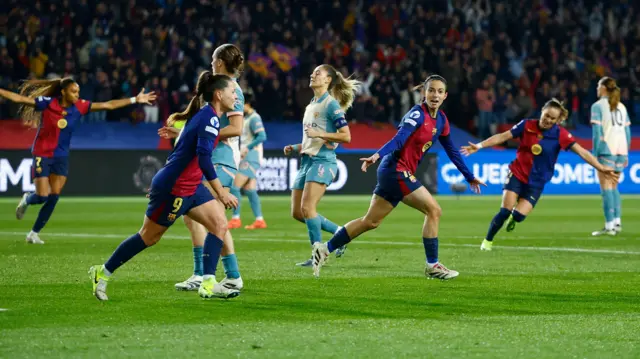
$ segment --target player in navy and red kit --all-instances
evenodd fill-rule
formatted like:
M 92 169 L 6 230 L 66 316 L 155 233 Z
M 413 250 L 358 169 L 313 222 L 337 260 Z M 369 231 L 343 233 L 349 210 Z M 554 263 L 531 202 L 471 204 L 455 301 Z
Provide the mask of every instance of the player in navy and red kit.
M 81 117 L 91 111 L 110 110 L 126 106 L 135 103 L 144 103 L 149 104 L 157 98 L 153 92 L 145 94 L 143 89 L 138 96 L 127 99 L 114 100 L 102 103 L 92 103 L 88 101 L 79 99 L 79 86 L 72 78 L 26 81 L 19 94 L 0 89 L 0 96 L 24 105 L 20 115 L 25 123 L 38 129 L 32 148 L 33 159 L 32 172 L 36 189 L 35 193 L 25 193 L 16 209 L 16 219 L 22 219 L 29 204 L 43 204 L 33 228 L 26 238 L 27 243 L 44 244 L 38 234 L 48 221 L 58 201 L 60 193 L 66 182 L 68 171 L 68 162 L 71 138 L 74 130 Z
M 427 262 L 425 273 L 428 278 L 450 279 L 458 276 L 458 272 L 448 269 L 438 261 L 438 231 L 441 209 L 438 203 L 414 175 L 417 167 L 425 154 L 432 146 L 436 138 L 440 141 L 450 159 L 462 173 L 475 193 L 479 193 L 482 182 L 474 177 L 465 164 L 460 154 L 451 141 L 449 124 L 446 116 L 439 108 L 447 96 L 445 79 L 437 75 L 431 75 L 418 87 L 423 89 L 425 100 L 421 105 L 414 106 L 403 118 L 398 133 L 376 153 L 370 157 L 362 159 L 362 170 L 366 172 L 367 168 L 382 158 L 377 173 L 378 182 L 368 211 L 365 216 L 354 220 L 339 229 L 328 243 L 315 243 L 312 252 L 314 273 L 317 277 L 321 268 L 329 254 L 363 233 L 378 227 L 383 220 L 397 205 L 400 201 L 422 212 L 426 217 L 422 232 L 423 241 Z
M 541 119 L 522 120 L 510 130 L 493 136 L 477 144 L 471 143 L 467 146 L 462 146 L 462 153 L 468 156 L 485 147 L 492 147 L 503 143 L 513 138 L 520 138 L 520 144 L 517 150 L 516 158 L 509 166 L 510 170 L 504 188 L 500 211 L 496 214 L 491 223 L 486 237 L 481 244 L 481 250 L 491 251 L 493 238 L 507 220 L 507 232 L 513 231 L 517 222 L 522 222 L 535 206 L 543 191 L 545 184 L 550 181 L 554 173 L 554 169 L 560 150 L 571 150 L 599 171 L 608 176 L 613 173 L 613 169 L 606 167 L 599 163 L 597 159 L 575 141 L 572 135 L 564 128 L 559 125 L 567 118 L 568 112 L 558 100 L 552 99 L 543 106 Z
M 215 279 L 215 271 L 223 244 L 222 239 L 227 230 L 227 222 L 223 207 L 232 208 L 237 207 L 237 199 L 224 190 L 211 162 L 211 154 L 218 141 L 220 126 L 219 114 L 231 111 L 237 98 L 235 81 L 225 75 L 214 75 L 208 70 L 200 75 L 196 88 L 196 94 L 184 112 L 173 115 L 178 120 L 186 119 L 186 123 L 164 167 L 154 176 L 149 195 L 150 199 L 143 224 L 139 232 L 122 242 L 104 265 L 92 266 L 89 271 L 93 285 L 93 292 L 98 300 L 107 300 L 106 289 L 108 280 L 113 272 L 144 249 L 157 243 L 170 226 L 181 216 L 185 214 L 195 221 L 202 224 L 208 231 L 204 245 L 204 279 L 198 293 L 204 298 L 217 297 L 231 298 L 238 295 L 240 291 L 222 286 Z M 203 183 L 203 175 L 220 201 L 215 201 L 211 193 Z

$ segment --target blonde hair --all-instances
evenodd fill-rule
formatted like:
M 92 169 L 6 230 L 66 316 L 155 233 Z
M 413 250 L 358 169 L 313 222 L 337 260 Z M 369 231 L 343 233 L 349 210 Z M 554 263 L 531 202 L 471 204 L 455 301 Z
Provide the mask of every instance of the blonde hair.
M 558 110 L 561 112 L 560 117 L 559 123 L 563 123 L 568 117 L 569 112 L 568 111 L 564 106 L 563 102 L 555 98 L 552 98 L 552 99 L 546 102 L 542 109 L 543 110 L 547 109 L 548 108 L 553 108 Z
M 46 80 L 27 80 L 21 85 L 19 91 L 20 95 L 31 98 L 36 98 L 41 96 L 46 97 L 52 97 L 59 96 L 62 90 L 67 88 L 70 85 L 76 83 L 71 77 Z M 41 116 L 35 109 L 35 107 L 23 105 L 19 111 L 19 114 L 22 121 L 26 126 L 36 127 L 40 126 Z
M 608 97 L 608 101 L 611 110 L 616 110 L 618 105 L 620 102 L 621 94 L 621 90 L 617 85 L 616 80 L 610 77 L 603 77 L 599 82 L 606 88 Z
M 195 94 L 184 111 L 171 114 L 167 120 L 167 126 L 173 126 L 178 121 L 189 121 L 200 109 L 206 101 L 213 101 L 213 96 L 215 91 L 224 89 L 228 85 L 228 81 L 232 81 L 230 77 L 226 75 L 213 75 L 211 71 L 205 71 L 200 74 L 196 87 Z
M 349 109 L 352 105 L 355 99 L 355 95 L 360 89 L 363 84 L 359 81 L 354 79 L 350 75 L 347 79 L 331 65 L 324 64 L 322 67 L 327 72 L 329 77 L 331 77 L 331 81 L 328 88 L 329 93 L 337 100 L 343 110 Z

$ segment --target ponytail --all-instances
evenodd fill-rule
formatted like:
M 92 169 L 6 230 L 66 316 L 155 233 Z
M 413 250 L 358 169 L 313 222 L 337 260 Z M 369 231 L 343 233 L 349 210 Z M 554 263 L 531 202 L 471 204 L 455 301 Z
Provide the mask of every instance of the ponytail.
M 61 95 L 61 90 L 76 82 L 70 78 L 57 78 L 59 79 L 45 80 L 27 80 L 20 86 L 19 91 L 20 95 L 34 99 L 41 96 L 46 97 L 53 97 Z M 24 125 L 36 128 L 40 126 L 41 116 L 33 106 L 23 106 L 19 109 L 19 115 Z
M 603 77 L 599 82 L 605 87 L 607 91 L 608 101 L 611 110 L 616 110 L 618 105 L 620 102 L 621 95 L 621 91 L 616 82 L 615 79 L 608 77 Z
M 167 120 L 167 126 L 173 126 L 178 121 L 188 121 L 198 112 L 205 102 L 210 102 L 214 101 L 214 92 L 223 89 L 227 86 L 229 81 L 232 81 L 230 77 L 226 75 L 214 75 L 209 71 L 205 71 L 200 74 L 197 82 L 194 96 L 189 103 L 184 111 L 171 114 Z
M 345 111 L 351 107 L 354 101 L 356 93 L 360 90 L 362 83 L 359 81 L 352 78 L 352 76 L 346 78 L 339 72 L 329 65 L 322 65 L 331 79 L 328 89 L 332 97 L 336 99 L 340 105 L 341 108 Z

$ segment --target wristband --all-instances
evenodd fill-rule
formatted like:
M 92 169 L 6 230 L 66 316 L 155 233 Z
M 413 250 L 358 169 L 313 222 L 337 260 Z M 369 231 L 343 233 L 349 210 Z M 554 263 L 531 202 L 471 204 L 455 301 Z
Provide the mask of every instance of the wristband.
M 132 97 L 128 100 L 130 100 L 131 104 L 135 104 L 136 102 L 136 97 Z

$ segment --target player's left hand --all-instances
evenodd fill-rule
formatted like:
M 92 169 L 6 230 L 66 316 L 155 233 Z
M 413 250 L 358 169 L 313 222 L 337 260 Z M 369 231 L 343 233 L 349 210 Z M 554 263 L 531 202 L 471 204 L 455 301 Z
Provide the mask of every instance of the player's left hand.
M 476 144 L 475 144 L 471 142 L 470 141 L 468 146 L 461 146 L 461 152 L 464 156 L 468 156 L 480 150 L 482 148 Z
M 372 156 L 365 158 L 360 158 L 361 161 L 363 161 L 361 168 L 363 172 L 367 172 L 367 168 L 375 163 L 379 159 L 379 155 L 378 153 L 374 153 Z
M 250 150 L 246 147 L 243 147 L 240 154 L 242 159 L 244 159 L 248 153 L 249 151 Z
M 311 127 L 306 127 L 304 130 L 304 131 L 308 138 L 320 138 L 323 132 L 319 130 L 314 129 Z
M 174 127 L 169 127 L 165 126 L 158 129 L 158 135 L 163 138 L 166 139 L 170 139 L 177 138 L 181 130 Z
M 220 195 L 219 196 L 218 200 L 224 205 L 226 209 L 236 209 L 238 206 L 238 199 L 233 195 L 229 193 L 224 193 Z
M 144 94 L 145 89 L 143 87 L 141 91 L 136 97 L 136 103 L 143 104 L 151 105 L 153 101 L 157 100 L 156 99 L 156 95 L 154 91 Z
M 474 193 L 479 194 L 481 193 L 481 186 L 487 187 L 487 185 L 483 182 L 480 180 L 476 178 L 474 178 L 469 184 L 471 189 Z

